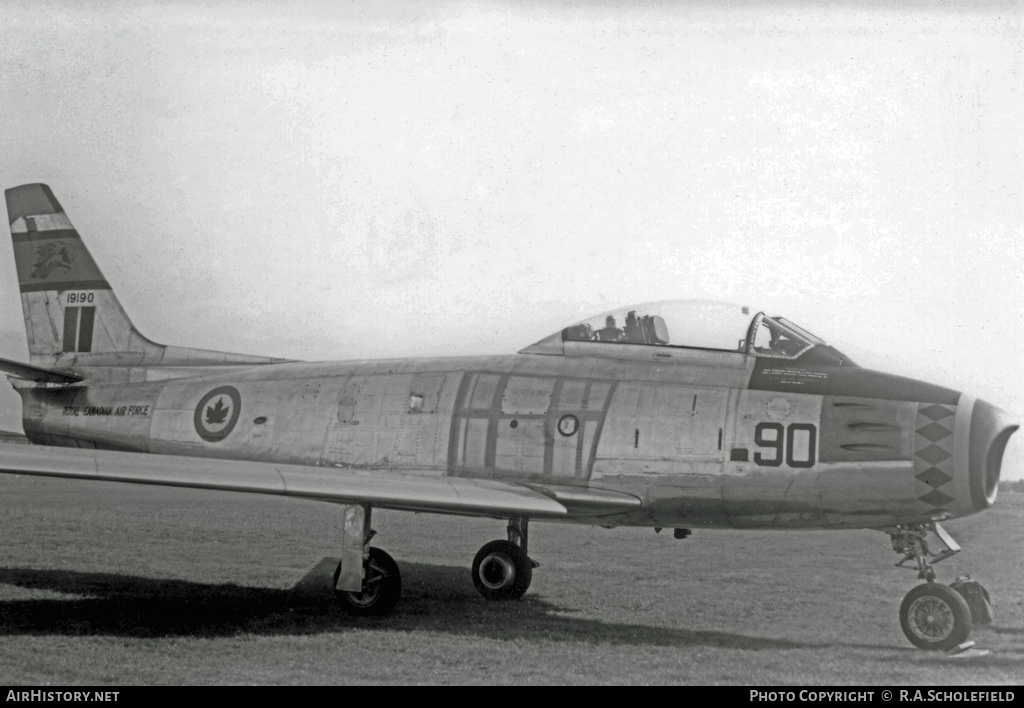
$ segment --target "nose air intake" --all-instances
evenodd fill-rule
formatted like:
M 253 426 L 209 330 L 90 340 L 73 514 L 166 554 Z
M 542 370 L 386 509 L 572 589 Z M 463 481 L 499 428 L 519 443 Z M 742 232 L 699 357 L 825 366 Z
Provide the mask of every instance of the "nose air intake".
M 1020 426 L 1012 421 L 1006 412 L 980 399 L 975 404 L 971 419 L 969 448 L 970 482 L 970 490 L 973 506 L 979 511 L 989 508 L 996 500 L 1002 457 L 1009 438 Z

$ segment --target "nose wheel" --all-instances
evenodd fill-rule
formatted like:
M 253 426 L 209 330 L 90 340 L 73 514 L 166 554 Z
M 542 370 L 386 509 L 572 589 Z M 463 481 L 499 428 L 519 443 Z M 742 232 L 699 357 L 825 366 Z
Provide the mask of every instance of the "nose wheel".
M 901 605 L 899 614 L 902 630 L 911 643 L 919 648 L 927 650 L 949 650 L 966 641 L 971 631 L 971 613 L 966 601 L 957 591 L 948 586 L 938 583 L 931 582 L 917 586 L 906 595 Z

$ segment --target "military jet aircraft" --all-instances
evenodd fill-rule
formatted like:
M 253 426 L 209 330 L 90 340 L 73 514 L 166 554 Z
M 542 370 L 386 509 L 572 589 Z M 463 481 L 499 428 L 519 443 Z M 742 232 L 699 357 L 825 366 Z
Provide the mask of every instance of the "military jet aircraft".
M 969 394 L 860 367 L 840 351 L 787 319 L 744 307 L 706 302 L 659 302 L 627 307 L 576 323 L 509 356 L 309 363 L 156 344 L 137 331 L 49 187 L 31 183 L 5 191 L 31 362 L 0 361 L 23 402 L 23 426 L 33 445 L 0 447 L 0 472 L 177 486 L 290 496 L 341 504 L 345 515 L 334 592 L 344 609 L 359 616 L 391 612 L 401 593 L 400 569 L 388 553 L 370 545 L 373 508 L 507 518 L 507 537 L 483 544 L 472 563 L 471 578 L 482 596 L 496 601 L 520 598 L 529 588 L 536 563 L 529 556 L 529 521 L 670 528 L 682 539 L 693 527 L 759 529 L 877 529 L 891 536 L 893 548 L 924 582 L 908 592 L 900 611 L 901 626 L 913 645 L 946 651 L 965 642 L 973 619 L 964 591 L 936 582 L 933 564 L 960 550 L 938 522 L 985 510 L 995 502 L 1004 446 L 1017 427 L 1000 409 Z

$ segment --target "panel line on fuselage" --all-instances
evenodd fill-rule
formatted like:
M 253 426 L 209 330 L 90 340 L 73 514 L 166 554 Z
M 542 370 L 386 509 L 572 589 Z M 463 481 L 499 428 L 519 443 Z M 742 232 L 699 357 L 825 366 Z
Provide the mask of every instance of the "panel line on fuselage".
M 615 381 L 558 375 L 502 373 L 485 371 L 467 371 L 460 383 L 450 429 L 449 466 L 451 476 L 518 477 L 533 479 L 556 479 L 564 481 L 585 481 L 589 479 L 595 460 L 597 445 L 615 388 Z

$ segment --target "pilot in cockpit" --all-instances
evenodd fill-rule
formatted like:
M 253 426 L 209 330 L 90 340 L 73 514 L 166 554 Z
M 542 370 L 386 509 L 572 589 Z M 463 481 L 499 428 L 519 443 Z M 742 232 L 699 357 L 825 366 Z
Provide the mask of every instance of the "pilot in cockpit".
M 623 337 L 623 330 L 617 327 L 615 318 L 610 315 L 606 317 L 606 326 L 596 331 L 598 341 L 605 342 L 614 342 L 621 341 Z
M 771 352 L 789 356 L 796 354 L 803 348 L 802 344 L 790 338 L 787 334 L 779 328 L 768 324 L 771 333 L 769 345 Z
M 629 311 L 626 317 L 624 336 L 625 341 L 632 343 L 644 343 L 645 339 L 641 323 L 637 316 L 636 311 Z

